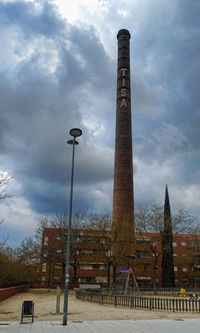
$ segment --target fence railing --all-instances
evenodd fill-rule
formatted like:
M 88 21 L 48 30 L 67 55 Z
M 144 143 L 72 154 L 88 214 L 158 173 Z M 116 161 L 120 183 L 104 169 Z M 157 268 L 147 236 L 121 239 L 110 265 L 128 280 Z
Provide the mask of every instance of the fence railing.
M 136 295 L 134 296 L 138 295 L 138 294 L 147 296 L 147 295 L 167 296 L 171 296 L 175 297 L 180 295 L 180 288 L 168 288 L 170 289 L 162 288 L 158 288 L 155 290 L 148 288 L 140 288 L 140 292 L 139 292 L 135 289 L 133 289 L 129 287 L 127 290 L 127 294 Z M 111 289 L 107 288 L 101 288 L 101 293 L 110 294 L 114 294 L 116 295 L 124 293 L 124 287 L 120 288 L 115 288 Z M 188 297 L 192 294 L 194 294 L 200 296 L 200 290 L 190 289 L 186 289 L 186 296 L 188 296 Z
M 76 290 L 76 298 L 81 300 L 86 301 L 102 304 L 108 304 L 121 307 L 126 307 L 138 309 L 158 310 L 162 311 L 181 312 L 196 312 L 200 313 L 200 300 L 196 299 L 178 298 L 166 298 L 152 297 L 136 296 L 132 296 L 105 294 L 95 293 L 86 291 Z

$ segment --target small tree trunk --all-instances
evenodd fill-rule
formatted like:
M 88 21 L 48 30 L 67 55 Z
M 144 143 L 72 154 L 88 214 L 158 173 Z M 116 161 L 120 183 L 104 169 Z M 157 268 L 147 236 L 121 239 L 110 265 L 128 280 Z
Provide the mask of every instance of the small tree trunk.
M 157 263 L 157 256 L 155 256 L 154 259 L 153 274 L 153 285 L 154 293 L 157 294 L 156 281 L 156 277 Z
M 116 265 L 114 265 L 113 268 L 113 284 L 115 287 L 116 279 Z
M 76 287 L 77 277 L 77 264 L 76 262 L 73 266 L 74 274 L 73 275 L 73 279 L 74 287 Z
M 51 260 L 49 263 L 49 268 L 48 281 L 48 293 L 50 290 L 50 285 L 51 271 Z
M 109 289 L 110 285 L 110 268 L 111 266 L 108 262 L 107 269 L 107 286 Z
M 197 289 L 197 283 L 196 274 L 196 270 L 194 270 L 194 284 L 195 292 Z
M 59 314 L 60 312 L 60 298 L 61 292 L 60 287 L 57 286 L 56 301 L 56 314 Z
M 65 286 L 65 264 L 62 264 L 62 285 L 64 289 Z
M 77 274 L 77 268 L 76 263 L 73 267 L 74 271 L 74 274 L 73 279 L 76 280 Z
M 153 267 L 153 287 L 155 295 L 157 294 L 156 281 L 156 267 Z

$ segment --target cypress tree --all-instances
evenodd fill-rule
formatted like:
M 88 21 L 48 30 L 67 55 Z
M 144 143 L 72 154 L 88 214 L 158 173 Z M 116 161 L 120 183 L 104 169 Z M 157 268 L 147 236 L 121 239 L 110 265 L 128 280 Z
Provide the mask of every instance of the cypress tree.
M 164 227 L 162 233 L 162 286 L 165 287 L 174 287 L 175 285 L 175 276 L 174 272 L 173 255 L 173 243 L 172 224 L 170 206 L 168 191 L 167 184 L 166 187 L 165 194 L 164 215 Z

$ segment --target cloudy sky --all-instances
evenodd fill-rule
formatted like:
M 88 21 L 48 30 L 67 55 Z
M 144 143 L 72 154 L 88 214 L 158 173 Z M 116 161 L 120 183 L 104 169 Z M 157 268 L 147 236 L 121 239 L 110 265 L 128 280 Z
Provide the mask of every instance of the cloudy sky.
M 131 32 L 132 126 L 133 130 L 134 180 L 135 204 L 163 203 L 165 184 L 168 184 L 172 212 L 185 208 L 195 215 L 200 214 L 200 95 L 199 87 L 200 79 L 200 24 L 199 15 L 200 5 L 199 1 L 183 0 L 76 0 L 72 1 L 54 0 L 0 0 L 0 172 L 6 172 L 13 177 L 6 189 L 14 197 L 0 202 L 1 217 L 4 221 L 0 232 L 8 237 L 9 245 L 16 246 L 24 237 L 32 235 L 36 225 L 43 215 L 50 215 L 68 209 L 72 148 L 66 142 L 70 138 L 69 130 L 74 127 L 80 127 L 83 133 L 76 148 L 75 165 L 74 209 L 86 209 L 90 212 L 112 214 L 113 172 L 114 156 L 117 42 L 116 36 L 119 29 L 126 28 Z

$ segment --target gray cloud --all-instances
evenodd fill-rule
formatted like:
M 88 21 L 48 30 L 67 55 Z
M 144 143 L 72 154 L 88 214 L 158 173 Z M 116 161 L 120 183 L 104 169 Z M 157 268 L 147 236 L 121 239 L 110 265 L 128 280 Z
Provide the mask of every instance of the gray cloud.
M 33 3 L 21 3 L 6 3 L 1 8 L 4 15 L 4 25 L 15 26 L 22 42 L 17 46 L 22 48 L 22 43 L 27 41 L 27 49 L 17 62 L 13 61 L 8 72 L 3 71 L 1 78 L 2 89 L 1 94 L 2 144 L 1 152 L 5 154 L 5 158 L 11 158 L 14 163 L 11 171 L 15 176 L 16 180 L 22 184 L 22 194 L 29 200 L 34 211 L 47 214 L 66 208 L 66 183 L 70 179 L 71 157 L 71 147 L 67 147 L 66 141 L 70 138 L 68 132 L 71 127 L 78 126 L 83 129 L 83 135 L 80 139 L 80 151 L 77 157 L 77 181 L 86 185 L 112 178 L 112 150 L 95 145 L 96 140 L 88 137 L 87 128 L 87 121 L 83 124 L 85 117 L 90 123 L 90 107 L 95 108 L 95 96 L 97 92 L 105 98 L 110 93 L 106 85 L 109 76 L 112 76 L 112 70 L 109 70 L 111 61 L 100 42 L 94 28 L 90 26 L 73 27 L 65 24 L 57 13 L 52 4 L 46 4 L 38 10 Z M 12 50 L 14 54 L 19 50 Z M 16 11 L 15 19 L 12 17 Z M 50 31 L 47 25 L 51 26 Z M 106 110 L 101 113 L 105 114 Z
M 22 1 L 0 3 L 0 19 L 2 54 L 0 67 L 0 160 L 2 168 L 14 175 L 16 184 L 16 196 L 23 197 L 23 206 L 35 214 L 50 214 L 68 208 L 70 172 L 71 168 L 71 148 L 66 142 L 69 138 L 69 129 L 73 127 L 81 127 L 84 133 L 79 139 L 80 144 L 76 149 L 74 208 L 84 208 L 98 212 L 112 212 L 112 186 L 113 174 L 115 117 L 117 32 L 120 28 L 128 28 L 132 34 L 131 43 L 132 103 L 133 119 L 133 144 L 135 172 L 135 203 L 157 201 L 167 182 L 176 208 L 187 206 L 188 201 L 192 209 L 197 210 L 199 178 L 199 163 L 200 159 L 199 142 L 199 73 L 200 69 L 199 62 L 200 45 L 199 40 L 200 27 L 198 14 L 200 5 L 186 0 L 171 0 L 161 4 L 156 0 L 135 2 L 125 2 L 118 0 L 104 3 L 104 11 L 95 13 L 82 5 L 83 18 L 75 23 L 71 23 L 60 15 L 59 10 L 52 1 L 42 1 L 30 2 Z M 21 198 L 18 203 L 12 202 L 20 209 Z M 178 197 L 182 191 L 185 197 Z

